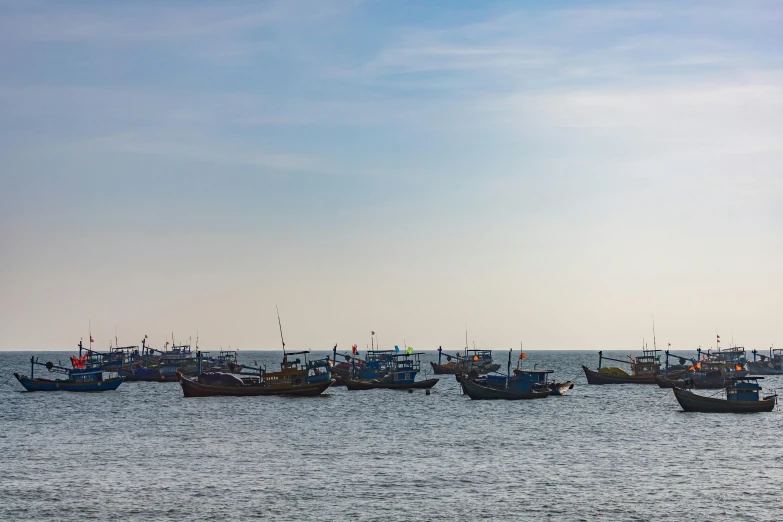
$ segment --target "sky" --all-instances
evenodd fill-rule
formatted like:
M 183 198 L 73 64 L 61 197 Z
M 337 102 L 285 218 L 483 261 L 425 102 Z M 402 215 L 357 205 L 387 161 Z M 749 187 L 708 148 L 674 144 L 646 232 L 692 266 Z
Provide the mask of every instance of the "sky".
M 684 351 L 715 346 L 716 335 L 754 350 L 783 345 L 783 4 L 776 1 L 450 1 L 300 0 L 229 2 L 0 1 L 0 350 L 70 350 L 91 331 L 97 347 L 136 344 L 147 334 L 153 348 L 198 337 L 200 349 L 279 350 L 278 306 L 288 349 L 366 346 L 374 330 L 382 347 L 458 350 L 468 341 L 484 349 L 638 349 L 656 333 L 657 345 Z

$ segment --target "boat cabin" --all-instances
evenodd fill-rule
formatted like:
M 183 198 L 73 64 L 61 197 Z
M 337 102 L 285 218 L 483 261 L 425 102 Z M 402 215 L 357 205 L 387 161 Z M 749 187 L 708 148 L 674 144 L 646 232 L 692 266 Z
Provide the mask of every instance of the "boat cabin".
M 603 360 L 608 360 L 631 365 L 631 375 L 635 376 L 650 375 L 656 375 L 660 373 L 661 364 L 659 355 L 657 354 L 658 350 L 651 350 L 643 349 L 643 355 L 635 357 L 629 355 L 627 361 L 603 356 L 603 352 L 599 350 L 599 359 L 598 370 L 604 373 L 602 365 Z M 610 368 L 606 370 L 612 370 Z
M 762 377 L 744 377 L 736 377 L 732 379 L 732 383 L 726 389 L 727 400 L 732 401 L 756 401 L 760 400 L 760 393 L 762 389 L 757 381 L 764 378 Z
M 103 381 L 103 370 L 99 367 L 97 368 L 73 369 L 70 374 L 70 380 L 74 382 L 98 382 Z
M 366 352 L 363 363 L 358 366 L 355 364 L 356 360 L 354 357 L 352 360 L 352 373 L 354 378 L 367 379 L 378 379 L 388 374 L 393 369 L 393 361 L 398 352 L 394 350 L 372 350 Z
M 40 362 L 34 357 L 30 358 L 31 366 L 31 379 L 35 379 L 35 367 L 36 365 L 45 367 L 50 373 L 58 373 L 66 375 L 69 382 L 78 382 L 82 383 L 89 382 L 98 382 L 103 381 L 103 370 L 100 365 L 92 366 L 88 365 L 86 356 L 77 357 L 73 356 L 71 359 L 73 368 L 68 368 L 48 362 L 44 363 Z
M 513 374 L 509 376 L 498 374 L 491 374 L 487 375 L 486 380 L 487 385 L 494 388 L 507 389 L 522 392 L 532 391 L 547 388 L 549 384 L 548 377 L 555 370 L 520 369 L 518 368 L 513 370 Z
M 391 356 L 391 373 L 392 382 L 401 384 L 414 382 L 416 377 L 420 370 L 420 357 L 421 353 L 397 353 Z
M 747 361 L 746 352 L 744 347 L 733 347 L 722 350 L 720 349 L 714 352 L 710 350 L 706 351 L 708 359 L 719 362 L 723 362 L 730 365 L 744 365 Z

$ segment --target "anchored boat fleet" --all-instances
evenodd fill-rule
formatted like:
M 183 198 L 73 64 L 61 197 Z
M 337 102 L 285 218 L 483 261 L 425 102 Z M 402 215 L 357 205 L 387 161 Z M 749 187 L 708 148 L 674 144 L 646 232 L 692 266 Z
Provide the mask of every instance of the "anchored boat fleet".
M 422 376 L 421 353 L 410 347 L 382 350 L 377 347 L 372 331 L 372 348 L 361 355 L 356 344 L 348 351 L 340 351 L 334 346 L 330 357 L 313 358 L 310 351 L 287 352 L 280 323 L 280 333 L 283 355 L 279 370 L 269 370 L 265 367 L 239 364 L 236 351 L 222 350 L 214 356 L 185 344 L 166 343 L 164 351 L 149 347 L 145 336 L 140 346 L 112 347 L 106 352 L 95 350 L 80 343 L 78 355 L 70 358 L 71 366 L 40 361 L 34 355 L 30 360 L 30 376 L 13 374 L 27 391 L 57 391 L 90 392 L 116 390 L 124 381 L 179 382 L 184 397 L 284 395 L 301 397 L 322 395 L 330 387 L 345 386 L 349 391 L 425 389 L 428 395 L 440 378 Z M 702 351 L 699 347 L 694 357 L 642 346 L 642 355 L 619 359 L 605 356 L 603 351 L 598 352 L 598 368 L 582 366 L 588 385 L 645 384 L 670 389 L 683 411 L 711 413 L 771 412 L 777 404 L 777 393 L 763 390 L 759 382 L 767 375 L 783 375 L 783 350 L 770 348 L 767 355 L 752 350 L 753 359 L 749 360 L 743 347 Z M 504 372 L 501 364 L 494 361 L 492 350 L 467 349 L 448 354 L 438 347 L 437 362 L 429 362 L 434 375 L 454 375 L 463 394 L 474 400 L 522 400 L 564 395 L 575 386 L 572 380 L 557 382 L 549 379 L 554 370 L 522 367 L 527 355 L 521 350 L 512 369 L 513 350 L 508 351 Z M 49 374 L 62 375 L 65 379 L 41 377 L 42 368 Z M 710 396 L 694 390 L 719 390 Z

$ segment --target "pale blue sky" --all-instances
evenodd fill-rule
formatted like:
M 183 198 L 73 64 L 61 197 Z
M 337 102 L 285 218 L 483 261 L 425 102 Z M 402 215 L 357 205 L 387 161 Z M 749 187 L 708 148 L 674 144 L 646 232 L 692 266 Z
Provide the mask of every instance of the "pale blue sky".
M 315 348 L 366 343 L 371 328 L 384 344 L 407 342 L 419 349 L 462 346 L 465 322 L 479 347 L 501 349 L 524 344 L 531 349 L 638 348 L 655 313 L 659 339 L 683 349 L 714 343 L 715 331 L 758 350 L 783 341 L 783 6 L 778 2 L 392 2 L 370 1 L 190 2 L 0 2 L 0 286 L 0 349 L 67 349 L 85 335 L 89 318 L 98 344 L 107 345 L 116 328 L 121 343 L 136 343 L 146 332 L 158 347 L 172 329 L 181 339 L 198 331 L 204 347 L 276 348 L 275 304 L 280 304 L 290 347 Z

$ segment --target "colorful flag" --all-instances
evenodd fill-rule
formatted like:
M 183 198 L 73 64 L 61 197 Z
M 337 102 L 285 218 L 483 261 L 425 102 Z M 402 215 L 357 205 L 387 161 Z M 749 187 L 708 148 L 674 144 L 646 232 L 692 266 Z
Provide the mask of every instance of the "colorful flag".
M 519 359 L 522 360 L 526 358 L 527 357 L 525 353 L 520 353 Z
M 93 338 L 90 334 L 90 343 L 96 342 L 93 340 Z
M 352 351 L 353 355 L 357 355 L 359 354 L 357 345 L 355 343 L 352 347 Z
M 374 331 L 373 331 L 371 331 L 371 335 L 373 335 L 374 337 L 375 333 Z
M 395 352 L 399 353 L 400 349 L 399 350 L 399 346 L 395 345 Z
M 412 347 L 408 347 L 406 352 L 407 354 L 411 354 L 413 353 L 413 349 Z
M 147 334 L 145 334 L 144 338 L 146 338 L 144 339 L 148 338 Z

